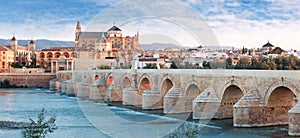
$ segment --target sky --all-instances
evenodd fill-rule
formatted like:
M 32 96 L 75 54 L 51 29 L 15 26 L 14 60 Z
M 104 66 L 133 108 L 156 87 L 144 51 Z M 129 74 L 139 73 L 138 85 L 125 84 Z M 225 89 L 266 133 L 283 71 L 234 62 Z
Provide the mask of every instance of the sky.
M 151 36 L 153 42 L 160 42 L 163 37 L 166 42 L 174 41 L 177 44 L 187 46 L 208 45 L 215 45 L 241 47 L 253 48 L 254 47 L 260 47 L 269 41 L 274 45 L 287 49 L 300 49 L 300 0 L 166 0 L 160 3 L 154 0 L 145 1 L 139 3 L 138 0 L 123 1 L 119 0 L 26 0 L 0 1 L 0 38 L 10 39 L 14 33 L 17 39 L 39 39 L 62 40 L 73 41 L 75 28 L 77 20 L 80 20 L 83 28 L 90 31 L 105 31 L 109 29 L 109 26 L 89 27 L 96 23 L 97 19 L 103 22 L 105 20 L 112 26 L 114 21 L 118 26 L 119 24 L 126 35 L 134 35 L 138 30 L 141 36 Z M 203 28 L 208 28 L 212 30 L 212 34 L 209 30 L 208 38 L 206 35 L 198 35 Z M 206 40 L 215 36 L 218 42 L 214 43 L 205 42 Z M 208 27 L 201 24 L 200 20 L 207 23 Z M 146 40 L 141 39 L 141 43 L 151 43 Z M 135 16 L 143 16 L 143 19 L 135 19 Z M 159 37 L 155 38 L 155 34 L 159 34 Z M 175 19 L 174 15 L 179 15 Z M 110 19 L 112 15 L 115 19 Z M 181 4 L 181 7 L 175 4 Z

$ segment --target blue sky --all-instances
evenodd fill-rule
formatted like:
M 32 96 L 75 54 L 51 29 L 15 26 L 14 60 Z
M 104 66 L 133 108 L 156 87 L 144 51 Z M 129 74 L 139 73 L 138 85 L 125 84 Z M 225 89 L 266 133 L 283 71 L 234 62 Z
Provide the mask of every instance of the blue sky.
M 269 40 L 275 45 L 288 49 L 300 49 L 300 0 L 223 0 L 178 0 L 179 2 L 195 11 L 196 13 L 200 14 L 212 29 L 221 45 L 242 47 L 243 46 L 251 48 L 261 46 Z M 74 30 L 77 20 L 81 21 L 84 28 L 99 14 L 119 3 L 123 3 L 118 0 L 29 0 L 13 0 L 9 1 L 0 1 L 0 38 L 10 38 L 14 32 L 18 39 L 28 39 L 32 38 L 37 39 L 41 38 L 57 40 L 74 40 Z M 189 40 L 185 41 L 177 39 L 184 45 L 198 45 L 197 42 L 192 42 Z M 155 28 L 161 29 L 164 25 L 157 22 Z M 133 30 L 125 25 L 123 30 Z M 158 9 L 162 7 L 157 7 L 157 15 L 161 14 Z M 129 36 L 134 32 L 128 31 Z M 179 9 L 173 6 L 174 11 Z M 99 29 L 104 31 L 108 28 Z M 138 31 L 145 32 L 143 29 Z M 118 15 L 122 16 L 122 12 Z

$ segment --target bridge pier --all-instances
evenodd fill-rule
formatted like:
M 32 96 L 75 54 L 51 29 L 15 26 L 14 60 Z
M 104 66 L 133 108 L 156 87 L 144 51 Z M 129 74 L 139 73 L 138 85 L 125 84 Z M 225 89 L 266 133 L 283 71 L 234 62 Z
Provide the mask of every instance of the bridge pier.
M 285 125 L 289 123 L 288 113 L 287 111 L 292 107 L 288 106 L 277 106 L 269 105 L 269 106 L 264 103 L 260 103 L 260 98 L 255 94 L 259 92 L 258 91 L 252 89 L 252 90 L 244 95 L 234 106 L 234 126 L 237 127 L 257 127 L 264 126 L 281 125 Z
M 138 90 L 137 88 L 127 87 L 128 88 L 124 88 L 122 92 L 123 101 L 122 99 L 123 106 L 124 105 L 128 105 L 141 106 L 142 104 L 142 99 L 141 95 L 138 94 Z
M 188 112 L 185 106 L 184 106 L 186 101 L 181 93 L 181 88 L 177 87 L 178 86 L 173 86 L 169 91 L 164 97 L 164 102 L 163 100 L 164 108 L 164 113 L 179 113 Z
M 106 89 L 106 94 L 104 100 L 106 101 L 115 102 L 122 101 L 122 93 L 120 88 L 119 87 L 111 86 Z
M 296 104 L 289 112 L 289 125 L 288 134 L 291 136 L 300 136 L 300 103 Z
M 154 89 L 156 90 L 144 90 L 143 94 L 142 95 L 142 109 L 162 109 L 163 107 L 163 100 L 162 96 L 158 90 L 159 89 Z
M 52 91 L 58 91 L 58 84 L 56 83 L 60 80 L 57 78 L 53 79 L 49 82 L 49 89 Z
M 220 101 L 212 87 L 208 87 L 207 89 L 198 96 L 197 97 L 194 101 L 193 99 L 193 119 L 210 119 L 214 118 L 214 117 L 218 110 L 221 102 Z
M 97 100 L 95 101 L 100 100 L 102 99 L 100 94 L 100 90 L 101 86 L 98 84 L 94 84 L 90 85 L 90 90 L 89 99 L 93 100 Z
M 80 98 L 86 99 L 89 98 L 90 92 L 90 84 L 86 83 L 79 83 L 78 86 L 78 91 L 76 96 Z
M 62 81 L 62 87 L 61 85 L 62 89 L 61 87 L 61 92 L 66 93 L 67 87 L 67 81 Z
M 57 82 L 58 86 L 58 90 L 56 91 L 61 92 L 62 92 L 62 80 L 58 80 Z
M 69 81 L 67 81 L 67 83 L 66 94 L 71 96 L 75 96 L 75 88 L 74 90 L 75 82 L 71 80 Z

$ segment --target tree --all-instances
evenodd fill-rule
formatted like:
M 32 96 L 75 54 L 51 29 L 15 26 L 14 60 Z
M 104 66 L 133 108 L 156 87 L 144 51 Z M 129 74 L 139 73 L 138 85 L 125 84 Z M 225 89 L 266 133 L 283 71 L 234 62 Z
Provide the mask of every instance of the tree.
M 280 54 L 285 51 L 279 47 L 275 47 L 271 52 L 273 54 Z
M 143 67 L 143 69 L 157 69 L 157 67 L 156 63 L 146 63 L 146 66 Z
M 202 65 L 204 69 L 211 69 L 210 62 L 208 61 L 203 61 L 203 64 Z
M 22 68 L 23 66 L 23 64 L 17 63 L 13 63 L 12 62 L 11 67 L 16 68 Z
M 178 68 L 175 62 L 173 60 L 172 63 L 170 66 L 171 69 L 178 69 Z
M 55 132 L 53 131 L 57 129 L 55 122 L 57 117 L 53 116 L 47 121 L 45 121 L 45 110 L 43 107 L 42 109 L 38 116 L 38 120 L 36 122 L 30 118 L 30 122 L 29 126 L 22 131 L 22 136 L 25 138 L 45 138 L 45 137 L 48 132 L 50 133 Z
M 226 69 L 233 69 L 232 60 L 232 58 L 230 57 L 228 58 L 227 58 L 225 62 L 226 62 Z

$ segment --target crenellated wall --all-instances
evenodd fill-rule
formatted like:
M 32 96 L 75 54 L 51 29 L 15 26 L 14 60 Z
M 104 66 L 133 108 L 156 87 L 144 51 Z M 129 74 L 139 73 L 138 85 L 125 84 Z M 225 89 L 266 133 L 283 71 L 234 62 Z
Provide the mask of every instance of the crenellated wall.
M 70 93 L 82 98 L 87 98 L 93 100 L 120 101 L 125 105 L 131 105 L 138 106 L 144 109 L 163 109 L 165 114 L 176 113 L 193 112 L 193 119 L 210 119 L 215 118 L 219 119 L 228 118 L 233 118 L 235 127 L 250 127 L 276 125 L 289 124 L 289 115 L 288 111 L 298 103 L 300 89 L 299 80 L 300 72 L 296 71 L 274 71 L 252 70 L 186 70 L 180 69 L 176 70 L 147 70 L 143 69 L 133 70 L 134 69 L 127 70 L 121 69 L 119 70 L 98 70 L 76 71 L 71 72 L 63 71 L 56 74 L 57 78 L 50 81 L 50 89 Z M 299 116 L 298 114 L 291 114 L 292 120 Z M 296 130 L 292 127 L 298 125 L 293 125 L 289 130 Z

